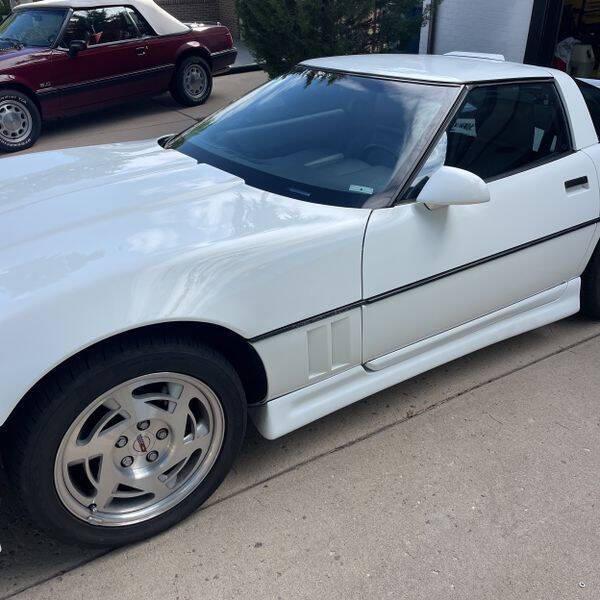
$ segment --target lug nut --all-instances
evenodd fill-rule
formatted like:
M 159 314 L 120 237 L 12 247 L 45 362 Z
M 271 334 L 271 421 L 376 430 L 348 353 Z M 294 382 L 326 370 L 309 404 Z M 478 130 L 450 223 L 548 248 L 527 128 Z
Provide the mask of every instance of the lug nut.
M 157 451 L 152 451 L 148 453 L 146 457 L 148 462 L 155 462 L 158 458 L 159 455 Z
M 121 466 L 127 468 L 131 466 L 133 464 L 134 460 L 132 456 L 125 456 L 121 461 Z
M 168 430 L 165 428 L 164 428 L 157 431 L 156 436 L 158 440 L 163 440 L 167 438 L 168 436 Z
M 116 443 L 116 447 L 118 448 L 122 448 L 126 446 L 128 442 L 128 438 L 124 436 L 120 436 Z
M 137 425 L 138 430 L 142 431 L 147 430 L 150 426 L 150 421 L 146 420 L 139 422 Z

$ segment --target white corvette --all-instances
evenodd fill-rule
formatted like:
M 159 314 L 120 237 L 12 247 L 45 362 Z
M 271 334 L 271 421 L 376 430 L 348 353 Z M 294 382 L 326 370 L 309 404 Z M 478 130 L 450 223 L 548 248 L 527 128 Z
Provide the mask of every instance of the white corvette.
M 558 71 L 503 62 L 498 57 L 373 55 L 310 60 L 182 134 L 168 139 L 33 154 L 0 160 L 0 358 L 2 446 L 5 466 L 24 504 L 38 524 L 52 534 L 82 543 L 113 546 L 148 537 L 179 521 L 203 503 L 223 480 L 241 446 L 248 413 L 266 438 L 276 438 L 377 391 L 487 345 L 583 310 L 592 317 L 600 317 L 599 180 L 600 90 Z

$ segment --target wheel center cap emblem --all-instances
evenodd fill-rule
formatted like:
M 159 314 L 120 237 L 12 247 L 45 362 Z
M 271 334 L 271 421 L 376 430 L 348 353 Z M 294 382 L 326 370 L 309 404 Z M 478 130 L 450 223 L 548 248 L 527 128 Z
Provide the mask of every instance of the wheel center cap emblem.
M 3 125 L 7 130 L 12 131 L 16 131 L 20 123 L 20 120 L 17 114 L 13 113 L 8 113 L 3 117 L 2 121 Z
M 133 444 L 133 448 L 136 452 L 141 453 L 147 453 L 151 446 L 151 441 L 149 437 L 150 436 L 139 434 L 136 438 Z

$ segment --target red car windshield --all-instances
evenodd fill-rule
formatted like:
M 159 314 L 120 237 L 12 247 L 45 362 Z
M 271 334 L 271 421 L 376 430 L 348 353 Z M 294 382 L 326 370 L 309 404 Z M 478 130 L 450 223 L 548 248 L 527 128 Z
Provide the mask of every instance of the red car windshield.
M 57 38 L 66 15 L 66 9 L 22 9 L 15 12 L 0 24 L 0 49 L 5 49 L 16 46 L 49 47 L 53 45 Z

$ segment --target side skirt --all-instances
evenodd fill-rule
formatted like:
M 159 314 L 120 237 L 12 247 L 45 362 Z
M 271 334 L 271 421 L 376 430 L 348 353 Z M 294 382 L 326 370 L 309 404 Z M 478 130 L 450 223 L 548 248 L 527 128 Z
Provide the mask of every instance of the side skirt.
M 276 439 L 313 421 L 375 393 L 472 352 L 500 341 L 557 321 L 578 312 L 580 307 L 580 279 L 578 278 L 506 308 L 366 363 L 307 387 L 272 400 L 265 404 L 250 408 L 250 415 L 261 434 L 268 439 Z

